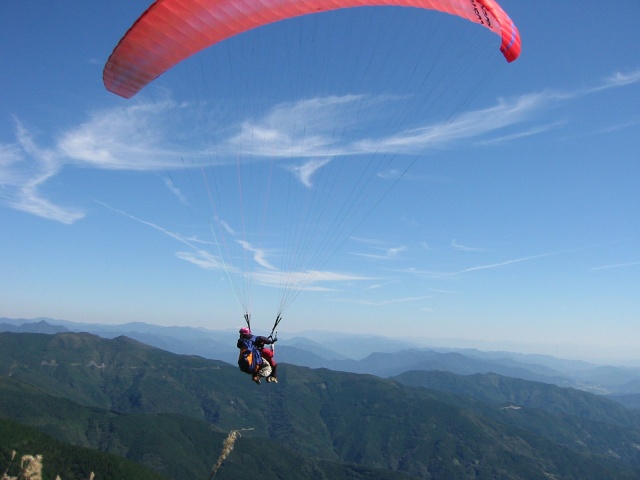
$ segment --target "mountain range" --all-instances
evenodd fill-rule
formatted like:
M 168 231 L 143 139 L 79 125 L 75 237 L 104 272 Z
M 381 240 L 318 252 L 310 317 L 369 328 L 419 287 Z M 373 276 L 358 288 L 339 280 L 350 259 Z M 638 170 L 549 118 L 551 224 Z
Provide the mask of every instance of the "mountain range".
M 307 332 L 304 336 L 299 334 L 291 337 L 282 336 L 277 345 L 277 358 L 283 362 L 303 366 L 355 373 L 365 373 L 383 377 L 390 377 L 409 370 L 439 370 L 465 375 L 476 373 L 497 373 L 501 375 L 580 389 L 609 397 L 631 408 L 640 408 L 640 368 L 610 365 L 601 365 L 579 360 L 561 359 L 550 356 L 501 351 L 495 352 L 465 349 L 427 348 L 410 338 L 405 341 L 383 337 L 315 332 Z M 88 332 L 107 338 L 113 338 L 124 335 L 144 343 L 175 353 L 201 356 L 205 358 L 220 360 L 235 365 L 237 357 L 237 330 L 214 331 L 202 328 L 157 326 L 140 322 L 116 325 L 77 323 L 47 318 L 33 319 L 18 319 L 0 318 L 0 331 L 41 333 Z
M 59 441 L 125 457 L 170 479 L 207 478 L 229 432 L 236 429 L 242 435 L 215 478 L 224 479 L 256 474 L 262 478 L 375 479 L 460 478 L 547 479 L 552 478 L 599 479 L 607 478 L 636 479 L 640 474 L 640 413 L 597 395 L 571 388 L 502 376 L 495 373 L 459 375 L 450 372 L 415 370 L 384 379 L 373 375 L 309 368 L 282 363 L 278 383 L 257 386 L 230 364 L 197 356 L 172 353 L 123 336 L 109 339 L 86 333 L 6 333 L 0 333 L 0 417 L 35 428 Z

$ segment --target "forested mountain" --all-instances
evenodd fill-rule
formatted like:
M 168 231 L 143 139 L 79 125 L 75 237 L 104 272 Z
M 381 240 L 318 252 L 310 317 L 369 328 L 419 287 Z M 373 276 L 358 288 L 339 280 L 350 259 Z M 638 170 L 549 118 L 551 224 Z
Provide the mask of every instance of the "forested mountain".
M 230 430 L 242 430 L 242 436 L 216 478 L 237 478 L 241 475 L 258 475 L 265 478 L 503 478 L 507 479 L 580 478 L 638 478 L 640 471 L 640 431 L 636 415 L 607 400 L 582 392 L 529 382 L 515 383 L 492 376 L 473 378 L 452 376 L 447 381 L 417 381 L 421 372 L 406 374 L 416 386 L 405 385 L 407 378 L 385 379 L 364 375 L 282 365 L 279 384 L 256 385 L 233 365 L 198 357 L 173 354 L 124 337 L 108 340 L 89 334 L 64 333 L 55 335 L 3 333 L 0 338 L 0 416 L 35 427 L 59 440 L 127 457 L 170 478 L 206 478 L 222 447 L 222 441 Z M 457 382 L 468 386 L 446 387 Z
M 300 336 L 291 337 L 281 336 L 278 346 L 278 357 L 282 362 L 303 366 L 355 373 L 365 373 L 383 377 L 391 377 L 410 370 L 446 371 L 463 375 L 478 373 L 495 373 L 505 376 L 575 388 L 612 397 L 627 406 L 638 406 L 633 394 L 640 394 L 640 368 L 627 366 L 605 366 L 577 360 L 560 359 L 551 356 L 500 351 L 482 351 L 475 349 L 428 348 L 408 339 L 404 341 L 375 336 L 339 334 L 327 332 L 307 332 L 308 337 Z M 158 326 L 139 322 L 115 325 L 87 324 L 44 318 L 30 320 L 22 319 L 0 318 L 0 331 L 31 333 L 56 333 L 67 331 L 94 333 L 105 338 L 125 336 L 170 352 L 203 357 L 235 364 L 237 330 L 215 331 L 202 328 Z
M 0 471 L 14 477 L 21 471 L 20 460 L 23 455 L 31 455 L 35 452 L 43 457 L 43 480 L 53 479 L 59 475 L 64 480 L 89 479 L 92 472 L 102 479 L 162 480 L 164 477 L 155 472 L 121 456 L 99 452 L 94 449 L 79 447 L 58 441 L 36 429 L 4 418 L 0 418 Z M 3 396 L 7 394 L 7 390 L 1 390 Z M 17 452 L 12 462 L 13 451 Z

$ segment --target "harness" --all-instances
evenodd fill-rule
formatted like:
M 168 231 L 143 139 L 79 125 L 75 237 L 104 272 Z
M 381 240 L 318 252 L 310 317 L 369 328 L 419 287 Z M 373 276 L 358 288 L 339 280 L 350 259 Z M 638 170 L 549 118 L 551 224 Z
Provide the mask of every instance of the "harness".
M 263 360 L 260 350 L 256 344 L 256 335 L 246 338 L 238 339 L 240 351 L 238 359 L 238 365 L 241 371 L 250 374 L 259 374 L 264 377 L 271 375 L 271 366 L 268 362 Z M 273 339 L 277 334 L 276 329 L 282 318 L 280 314 L 278 314 L 271 332 L 268 338 Z M 251 329 L 249 312 L 243 315 L 249 329 Z M 272 342 L 270 346 L 272 353 L 274 350 L 274 344 Z

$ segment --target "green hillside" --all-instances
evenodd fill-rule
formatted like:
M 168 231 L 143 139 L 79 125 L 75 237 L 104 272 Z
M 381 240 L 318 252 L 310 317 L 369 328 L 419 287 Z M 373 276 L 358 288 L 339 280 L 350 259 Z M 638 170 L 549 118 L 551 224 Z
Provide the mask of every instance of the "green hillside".
M 482 402 L 476 409 L 485 416 L 544 437 L 579 452 L 595 454 L 605 457 L 614 457 L 635 467 L 640 466 L 640 412 L 627 409 L 608 399 L 581 391 L 538 382 L 533 382 L 491 374 L 457 375 L 445 372 L 411 371 L 393 378 L 401 383 L 455 394 L 457 398 L 471 397 Z
M 58 474 L 64 480 L 87 480 L 93 471 L 98 479 L 111 479 L 162 480 L 166 478 L 129 460 L 121 457 L 63 443 L 35 429 L 4 418 L 0 418 L 0 470 L 16 477 L 19 469 L 19 457 L 25 454 L 37 455 L 43 455 L 43 480 L 54 480 Z M 12 450 L 18 453 L 15 460 L 11 463 Z
M 636 429 L 640 429 L 640 412 L 631 411 L 618 403 L 601 396 L 596 396 L 576 389 L 564 388 L 549 384 L 507 377 L 492 373 L 487 374 L 457 375 L 448 372 L 436 371 L 409 371 L 393 378 L 406 385 L 418 386 L 472 397 L 487 403 L 524 406 L 543 410 L 553 414 L 566 415 L 623 426 L 631 426 Z
M 577 479 L 638 478 L 640 463 L 637 456 L 640 435 L 635 426 L 607 423 L 536 408 L 505 410 L 503 404 L 402 384 L 395 380 L 282 365 L 279 385 L 256 385 L 231 365 L 196 357 L 171 354 L 122 337 L 110 341 L 88 334 L 43 335 L 0 333 L 0 415 L 35 427 L 63 441 L 121 455 L 172 478 L 206 478 L 220 451 L 225 434 L 233 429 L 247 429 L 216 478 L 236 478 L 251 471 L 263 478 L 495 478 L 514 479 L 573 478 Z M 571 392 L 558 389 L 552 403 L 575 402 Z M 584 400 L 574 408 L 588 410 L 591 404 Z M 590 442 L 566 441 L 586 437 Z M 532 388 L 527 381 L 520 388 Z

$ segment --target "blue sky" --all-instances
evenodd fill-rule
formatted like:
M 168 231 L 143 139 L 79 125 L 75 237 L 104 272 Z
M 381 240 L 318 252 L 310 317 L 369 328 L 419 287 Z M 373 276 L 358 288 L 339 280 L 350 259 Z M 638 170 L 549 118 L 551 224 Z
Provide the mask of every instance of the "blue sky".
M 105 91 L 101 71 L 115 44 L 149 3 L 144 1 L 76 2 L 4 2 L 0 8 L 0 63 L 0 316 L 30 318 L 44 316 L 84 322 L 119 323 L 134 321 L 221 329 L 240 327 L 245 306 L 251 309 L 256 330 L 269 330 L 281 299 L 282 270 L 309 283 L 286 308 L 281 333 L 315 329 L 468 341 L 467 345 L 488 345 L 577 356 L 630 357 L 640 346 L 640 162 L 640 105 L 639 4 L 633 0 L 616 2 L 616 9 L 603 8 L 601 2 L 500 2 L 521 31 L 523 49 L 520 59 L 507 65 L 498 50 L 499 38 L 476 25 L 442 14 L 401 9 L 362 9 L 311 16 L 258 29 L 211 48 L 168 72 L 130 101 Z

